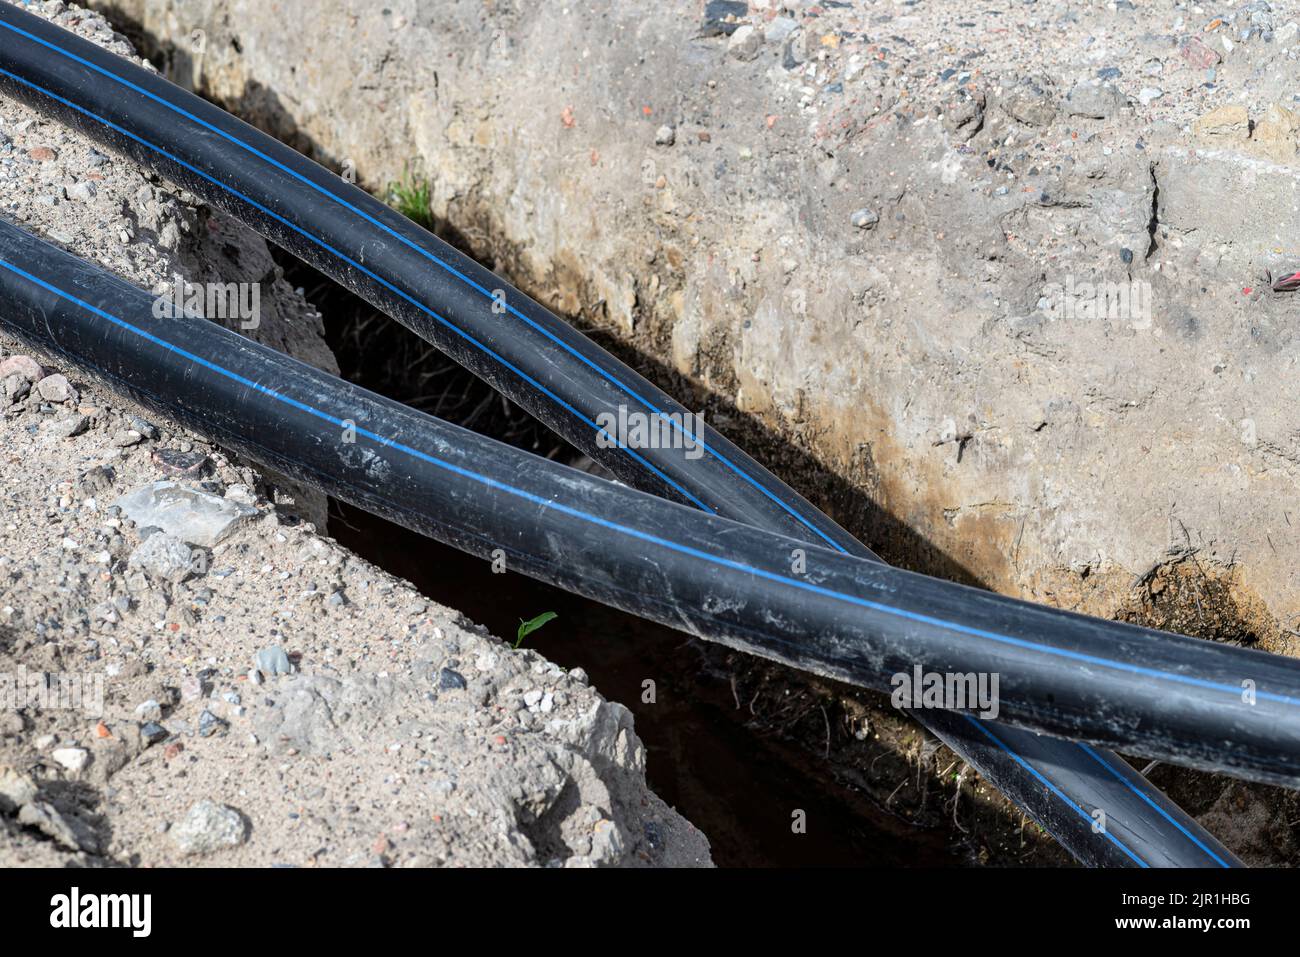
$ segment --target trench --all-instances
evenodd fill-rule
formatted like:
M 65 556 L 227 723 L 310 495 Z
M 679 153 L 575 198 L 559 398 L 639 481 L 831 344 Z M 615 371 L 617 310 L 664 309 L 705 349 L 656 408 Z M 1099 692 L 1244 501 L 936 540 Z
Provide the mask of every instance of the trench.
M 520 620 L 551 610 L 560 618 L 527 639 L 538 651 L 565 667 L 583 667 L 603 694 L 631 708 L 648 755 L 648 784 L 708 835 L 718 865 L 829 865 L 924 866 L 1069 864 L 1067 854 L 936 740 L 879 696 L 711 645 L 519 576 L 494 576 L 486 564 L 338 502 L 332 502 L 328 532 L 354 552 L 407 579 L 428 596 L 509 640 Z M 344 377 L 386 396 L 534 453 L 597 470 L 541 425 L 412 334 L 309 267 L 274 249 L 283 272 L 323 312 L 328 339 Z M 814 482 L 793 447 L 747 428 L 745 417 L 724 416 L 738 433 L 733 437 L 799 487 L 827 486 L 836 500 L 847 498 L 838 477 L 816 467 Z M 235 102 L 216 103 L 309 155 L 322 156 L 268 91 L 253 85 Z M 111 5 L 103 12 L 166 75 L 188 87 L 185 51 L 151 35 Z M 707 406 L 723 397 L 694 395 L 692 387 L 624 343 L 594 338 L 666 390 Z M 899 547 L 896 563 L 916 546 L 911 530 L 874 507 L 862 522 Z M 933 549 L 923 547 L 925 570 L 965 581 L 964 569 L 938 561 Z M 439 236 L 472 256 L 476 249 L 446 223 L 438 223 Z M 796 811 L 808 823 L 801 834 L 791 826 Z M 645 692 L 645 681 L 655 682 L 653 701 Z M 854 517 L 865 506 L 850 496 Z
M 831 717 L 792 682 L 742 679 L 746 657 L 518 574 L 494 574 L 490 564 L 342 502 L 330 500 L 328 533 L 356 554 L 411 582 L 428 598 L 453 608 L 498 636 L 513 641 L 519 623 L 549 610 L 559 616 L 523 641 L 564 668 L 582 667 L 603 695 L 630 708 L 647 753 L 647 779 L 652 789 L 706 834 L 716 864 L 723 866 L 955 866 L 974 860 L 970 850 L 947 829 L 883 806 L 864 791 L 828 774 L 822 756 L 801 745 L 785 719 L 811 709 L 830 737 Z M 343 377 L 376 392 L 536 454 L 591 470 L 599 469 L 530 416 L 417 337 L 314 269 L 277 250 L 275 254 L 288 282 L 301 288 L 323 315 L 327 341 L 337 357 Z

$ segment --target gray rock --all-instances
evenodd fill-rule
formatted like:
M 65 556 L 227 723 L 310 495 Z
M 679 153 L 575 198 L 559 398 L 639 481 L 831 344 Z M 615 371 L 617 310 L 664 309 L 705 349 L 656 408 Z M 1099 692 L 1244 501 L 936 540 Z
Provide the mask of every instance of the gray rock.
M 21 374 L 14 373 L 4 377 L 2 381 L 3 392 L 6 400 L 10 403 L 21 401 L 31 392 L 31 381 Z
M 40 379 L 36 384 L 36 390 L 41 397 L 50 403 L 59 403 L 76 400 L 77 396 L 76 390 L 71 386 L 66 377 L 60 374 L 53 374 Z
M 239 846 L 245 842 L 247 830 L 242 816 L 232 808 L 204 799 L 193 805 L 182 820 L 173 825 L 169 832 L 169 838 L 179 851 L 186 856 L 203 855 L 227 848 Z
M 51 755 L 54 760 L 69 772 L 75 774 L 85 769 L 89 762 L 90 756 L 88 751 L 82 748 L 69 747 L 54 750 Z
M 164 480 L 135 489 L 118 499 L 114 504 L 120 508 L 125 516 L 141 526 L 154 526 L 184 542 L 206 547 L 219 543 L 237 527 L 257 515 L 256 509 L 236 503 L 204 491 Z
M 31 777 L 8 766 L 0 766 L 0 813 L 14 814 L 21 806 L 30 802 L 36 798 L 38 790 Z
M 763 36 L 761 32 L 750 25 L 744 25 L 735 30 L 731 35 L 728 41 L 728 51 L 731 56 L 742 61 L 753 60 L 758 54 L 763 42 Z
M 284 649 L 278 645 L 261 649 L 256 655 L 255 666 L 257 670 L 266 676 L 286 675 L 292 673 L 292 665 Z
M 439 686 L 440 690 L 461 690 L 465 689 L 467 685 L 464 677 L 456 671 L 448 668 L 442 668 L 439 674 Z
M 89 420 L 85 416 L 78 413 L 62 418 L 54 424 L 53 429 L 58 435 L 65 437 L 73 437 L 83 434 L 87 429 Z
M 1052 83 L 1045 78 L 1029 76 L 1021 79 L 1006 95 L 1002 103 L 1004 111 L 1018 121 L 1031 127 L 1041 127 L 1049 125 L 1057 114 L 1056 97 Z
M 141 739 L 148 745 L 152 745 L 160 742 L 168 737 L 169 732 L 160 724 L 154 721 L 150 721 L 140 725 L 140 731 Z
M 20 375 L 30 383 L 38 381 L 45 376 L 45 372 L 36 360 L 28 356 L 19 354 L 7 357 L 0 362 L 0 379 L 16 374 Z
M 655 142 L 658 145 L 671 146 L 675 143 L 675 131 L 673 127 L 669 125 L 663 125 L 656 131 Z
M 1087 81 L 1079 81 L 1070 91 L 1066 98 L 1066 110 L 1069 115 L 1098 119 L 1106 119 L 1116 114 L 1127 105 L 1127 99 L 1111 84 L 1098 84 Z
M 191 548 L 175 536 L 161 531 L 151 535 L 133 551 L 128 560 L 128 567 L 141 569 L 154 580 L 175 583 L 185 580 L 193 569 L 193 554 Z
M 879 221 L 879 214 L 868 208 L 862 208 L 852 213 L 850 219 L 851 225 L 857 228 L 867 230 L 872 229 Z
M 219 732 L 225 731 L 228 727 L 228 723 L 218 717 L 209 710 L 204 709 L 199 716 L 198 727 L 198 732 L 201 737 L 209 737 Z
M 89 202 L 93 200 L 97 193 L 97 187 L 93 181 L 81 181 L 66 189 L 66 194 L 69 199 L 82 202 Z
M 162 716 L 162 711 L 160 703 L 156 700 L 150 699 L 137 706 L 134 713 L 138 719 L 144 722 L 157 722 L 161 720 Z
M 130 422 L 131 429 L 139 433 L 142 437 L 151 441 L 158 440 L 160 433 L 156 426 L 139 416 L 132 416 Z

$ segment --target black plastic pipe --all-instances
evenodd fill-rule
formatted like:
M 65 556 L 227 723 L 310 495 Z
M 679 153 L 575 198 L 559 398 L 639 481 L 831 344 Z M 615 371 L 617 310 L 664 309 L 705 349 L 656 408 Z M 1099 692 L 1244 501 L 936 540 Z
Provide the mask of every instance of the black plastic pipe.
M 1277 783 L 1300 784 L 1300 661 L 1063 612 L 870 562 L 717 517 L 543 460 L 386 400 L 204 321 L 152 317 L 153 297 L 8 225 L 0 228 L 0 295 L 8 324 L 27 340 L 68 357 L 141 401 L 294 478 L 482 557 L 503 549 L 510 568 L 635 614 L 827 677 L 888 692 L 891 676 L 914 672 L 999 674 L 1001 718 L 1025 727 L 1128 748 L 1138 754 Z M 807 569 L 791 571 L 794 551 L 801 549 Z
M 247 221 L 251 211 L 274 230 L 271 237 L 300 253 L 302 245 L 319 267 L 342 278 L 337 248 L 309 238 L 301 227 L 294 197 L 313 203 L 324 197 L 376 234 L 381 247 L 387 234 L 421 253 L 420 269 L 433 265 L 480 295 L 505 287 L 492 319 L 514 318 L 555 348 L 539 352 L 527 341 L 468 345 L 470 358 L 504 358 L 505 386 L 538 381 L 526 368 L 530 356 L 541 356 L 540 369 L 563 365 L 561 396 L 590 396 L 590 374 L 635 408 L 680 412 L 677 405 L 541 308 L 359 191 L 344 186 L 320 168 L 209 105 L 34 17 L 19 15 L 0 39 L 0 55 L 9 48 L 5 41 L 19 36 L 43 48 L 45 69 L 57 55 L 83 69 L 82 76 L 37 77 L 71 93 L 93 90 L 108 69 L 127 71 L 103 91 L 109 100 L 143 96 L 146 114 L 162 109 L 164 127 L 184 114 L 192 136 L 211 141 L 210 133 L 222 133 L 242 151 L 245 164 L 287 174 L 287 217 L 278 211 L 273 189 L 260 205 L 253 196 L 232 194 L 225 181 L 202 175 L 204 167 L 186 163 L 185 122 L 167 138 L 164 152 L 132 130 L 141 118 L 127 109 L 119 124 L 15 73 L 5 78 L 19 95 L 55 109 L 114 149 L 125 150 L 199 192 Z M 969 725 L 966 718 L 926 713 L 922 720 L 1086 863 L 1104 863 L 1112 848 L 1088 827 L 1082 835 L 1064 834 L 1080 825 L 1079 809 L 1109 808 L 1112 816 L 1149 817 L 1154 827 L 1168 831 L 1168 841 L 1154 834 L 1153 845 L 1174 844 L 1170 854 L 1148 853 L 1169 863 L 1202 863 L 1204 833 L 1124 763 L 1109 756 L 1104 764 L 1067 743 L 1036 741 L 1009 727 Z M 866 549 L 715 433 L 704 432 L 708 453 L 703 462 L 677 453 L 605 451 L 591 446 L 590 418 L 580 413 L 581 401 L 569 403 L 568 437 L 633 483 L 686 499 L 762 527 L 788 531 L 870 558 Z M 443 333 L 453 345 L 464 344 L 441 317 L 421 308 L 399 285 L 382 281 L 388 264 L 375 276 L 362 274 L 371 287 L 369 298 L 382 308 L 413 313 L 418 331 Z M 531 397 L 542 402 L 528 406 L 556 425 L 554 395 L 544 388 Z M 1101 797 L 1106 787 L 1118 785 L 1131 807 Z M 459 302 L 437 306 L 457 322 L 465 318 Z M 357 250 L 366 250 L 367 229 L 356 238 Z M 527 406 L 530 396 L 525 391 L 509 393 Z M 599 396 L 588 408 L 601 408 L 606 398 Z M 1040 758 L 1034 765 L 1024 759 L 1031 751 Z M 356 252 L 354 262 L 368 261 L 365 252 Z M 1177 854 L 1178 843 L 1185 845 L 1186 861 Z M 245 187 L 257 187 L 258 174 Z

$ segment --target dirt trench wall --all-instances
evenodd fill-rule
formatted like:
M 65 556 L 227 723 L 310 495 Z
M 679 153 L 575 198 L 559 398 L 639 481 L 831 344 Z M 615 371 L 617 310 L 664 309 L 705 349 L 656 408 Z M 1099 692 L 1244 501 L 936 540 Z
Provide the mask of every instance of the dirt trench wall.
M 377 191 L 415 161 L 434 179 L 433 212 L 481 257 L 552 307 L 608 334 L 650 374 L 708 410 L 712 420 L 895 561 L 1067 606 L 1130 617 L 1161 601 L 1150 589 L 1153 566 L 1189 559 L 1241 615 L 1220 631 L 1212 620 L 1183 622 L 1187 630 L 1289 648 L 1300 607 L 1295 496 L 1299 459 L 1296 300 L 1266 291 L 1265 270 L 1285 267 L 1300 235 L 1294 105 L 1296 27 L 1281 5 L 1250 4 L 1213 26 L 1163 0 L 1133 11 L 1097 2 L 1045 2 L 1012 10 L 980 0 L 922 12 L 904 3 L 810 5 L 800 2 L 618 4 L 324 0 L 115 0 L 94 4 L 139 25 L 170 73 Z

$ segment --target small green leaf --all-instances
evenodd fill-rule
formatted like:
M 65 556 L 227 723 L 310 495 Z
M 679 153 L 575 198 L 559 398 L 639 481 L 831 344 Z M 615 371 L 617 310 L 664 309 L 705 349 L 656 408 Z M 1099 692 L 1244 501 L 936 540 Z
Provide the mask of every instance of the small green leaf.
M 539 629 L 552 620 L 558 617 L 555 612 L 547 611 L 527 621 L 521 619 L 517 632 L 517 639 L 513 647 L 519 648 L 524 638 L 529 634 Z
M 401 179 L 389 184 L 389 202 L 399 213 L 430 231 L 434 226 L 431 208 L 432 197 L 431 184 L 429 179 L 420 175 L 407 164 L 403 169 Z

